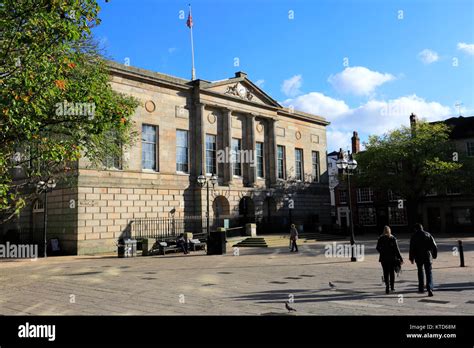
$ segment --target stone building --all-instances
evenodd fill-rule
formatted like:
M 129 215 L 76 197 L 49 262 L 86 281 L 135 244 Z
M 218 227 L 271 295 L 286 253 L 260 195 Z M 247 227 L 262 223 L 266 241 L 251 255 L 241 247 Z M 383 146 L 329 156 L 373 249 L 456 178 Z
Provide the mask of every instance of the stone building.
M 234 77 L 220 81 L 188 80 L 110 62 L 111 84 L 115 90 L 136 97 L 141 103 L 133 117 L 134 127 L 139 136 L 135 144 L 130 149 L 124 149 L 121 158 L 109 158 L 101 168 L 93 168 L 85 157 L 78 164 L 77 182 L 72 188 L 60 184 L 48 197 L 48 236 L 57 238 L 63 250 L 73 254 L 97 253 L 116 250 L 117 239 L 138 220 L 173 217 L 204 216 L 207 204 L 206 189 L 197 185 L 197 177 L 202 174 L 209 177 L 214 173 L 218 178 L 218 184 L 210 190 L 210 217 L 236 217 L 244 215 L 259 220 L 288 216 L 288 196 L 294 201 L 293 217 L 301 223 L 314 222 L 321 225 L 331 224 L 326 155 L 326 127 L 329 123 L 324 118 L 283 107 L 248 79 L 245 73 L 237 72 Z M 42 203 L 38 200 L 33 207 L 24 210 L 16 226 L 41 227 L 43 216 Z

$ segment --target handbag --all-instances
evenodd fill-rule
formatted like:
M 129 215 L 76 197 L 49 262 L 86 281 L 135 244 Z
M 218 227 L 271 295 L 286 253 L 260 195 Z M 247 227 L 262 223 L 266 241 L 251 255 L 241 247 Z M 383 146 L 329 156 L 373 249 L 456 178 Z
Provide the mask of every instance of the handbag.
M 400 275 L 402 271 L 401 264 L 401 260 L 397 258 L 395 260 L 394 269 L 397 274 L 397 276 L 401 276 Z

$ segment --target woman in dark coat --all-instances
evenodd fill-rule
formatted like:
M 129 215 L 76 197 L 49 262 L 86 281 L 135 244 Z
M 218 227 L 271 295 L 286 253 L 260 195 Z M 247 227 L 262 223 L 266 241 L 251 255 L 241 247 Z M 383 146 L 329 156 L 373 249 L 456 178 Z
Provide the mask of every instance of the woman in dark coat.
M 291 224 L 290 233 L 291 248 L 291 252 L 296 251 L 294 252 L 298 252 L 298 247 L 296 243 L 296 242 L 298 238 L 298 232 L 294 224 Z
M 386 294 L 389 294 L 389 284 L 392 291 L 394 291 L 395 271 L 395 267 L 397 263 L 403 264 L 403 259 L 400 252 L 396 238 L 391 234 L 391 230 L 389 226 L 384 226 L 383 234 L 379 237 L 376 248 L 380 254 L 379 261 L 382 265 L 384 275 L 384 279 L 386 287 Z

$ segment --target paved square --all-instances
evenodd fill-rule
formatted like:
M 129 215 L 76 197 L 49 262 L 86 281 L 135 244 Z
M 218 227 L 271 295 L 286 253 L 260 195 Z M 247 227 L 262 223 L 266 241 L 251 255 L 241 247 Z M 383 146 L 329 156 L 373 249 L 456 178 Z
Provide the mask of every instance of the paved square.
M 240 248 L 239 255 L 235 257 L 230 246 L 227 255 L 209 257 L 202 252 L 194 252 L 187 256 L 182 254 L 121 259 L 114 256 L 51 257 L 46 260 L 0 261 L 0 315 L 262 315 L 286 315 L 285 302 L 293 298 L 292 306 L 297 310 L 296 315 L 474 315 L 474 238 L 463 238 L 467 268 L 459 268 L 459 256 L 453 255 L 453 247 L 457 246 L 457 238 L 438 238 L 439 255 L 434 264 L 435 297 L 429 298 L 425 295 L 416 293 L 417 283 L 416 267 L 408 263 L 408 238 L 399 239 L 402 254 L 406 261 L 401 276 L 396 279 L 396 293 L 386 295 L 375 245 L 375 237 L 366 237 L 363 241 L 365 248 L 365 260 L 353 263 L 345 258 L 325 258 L 325 245 L 330 242 L 300 242 L 300 253 L 290 253 L 285 239 L 279 245 L 266 248 Z M 335 288 L 329 286 L 331 281 Z

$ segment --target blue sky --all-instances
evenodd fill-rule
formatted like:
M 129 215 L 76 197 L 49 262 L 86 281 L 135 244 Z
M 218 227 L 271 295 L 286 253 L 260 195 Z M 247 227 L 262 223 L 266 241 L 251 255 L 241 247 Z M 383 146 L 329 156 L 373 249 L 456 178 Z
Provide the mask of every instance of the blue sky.
M 461 113 L 465 116 L 474 115 L 474 1 L 468 0 L 397 1 L 355 0 L 336 1 L 294 0 L 240 0 L 236 1 L 192 0 L 193 26 L 197 79 L 218 80 L 233 76 L 236 71 L 243 70 L 270 95 L 285 105 L 324 116 L 332 123 L 328 130 L 328 151 L 348 146 L 352 130 L 357 130 L 364 141 L 369 134 L 380 134 L 407 122 L 411 112 L 430 121 L 458 115 L 455 103 L 462 102 Z M 190 79 L 191 61 L 189 30 L 186 25 L 188 2 L 156 0 L 112 0 L 108 3 L 100 0 L 102 24 L 94 30 L 95 38 L 102 43 L 108 58 L 123 63 L 128 58 L 131 65 Z

